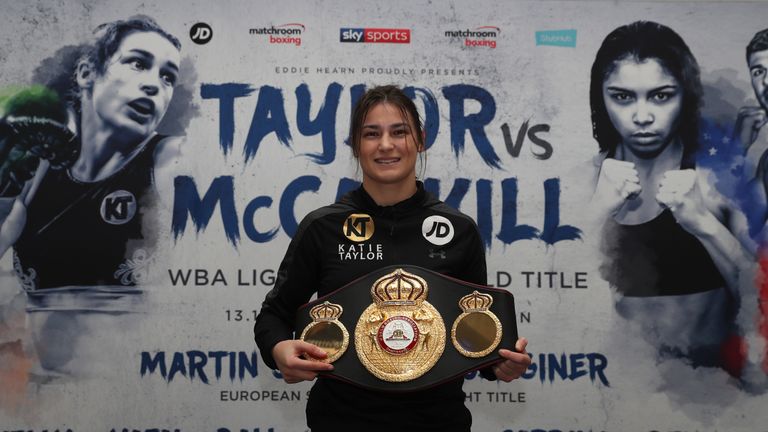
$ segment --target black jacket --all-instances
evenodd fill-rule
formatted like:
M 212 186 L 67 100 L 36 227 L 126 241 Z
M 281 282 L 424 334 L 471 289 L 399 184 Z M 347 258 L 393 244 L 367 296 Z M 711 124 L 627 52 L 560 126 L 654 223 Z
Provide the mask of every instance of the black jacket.
M 309 301 L 313 294 L 323 296 L 370 272 L 389 265 L 406 264 L 424 267 L 455 278 L 483 285 L 487 282 L 485 251 L 475 223 L 472 219 L 436 199 L 418 183 L 417 194 L 393 206 L 379 207 L 362 187 L 347 194 L 338 202 L 311 212 L 301 223 L 280 266 L 274 288 L 267 294 L 254 327 L 255 338 L 264 361 L 270 368 L 277 368 L 271 353 L 273 346 L 282 340 L 293 339 L 295 313 L 298 308 Z M 308 425 L 314 430 L 337 430 L 341 427 L 361 426 L 368 430 L 380 429 L 419 430 L 468 430 L 472 417 L 464 405 L 463 378 L 423 391 L 396 395 L 373 392 L 331 379 L 320 377 L 313 387 L 307 407 Z

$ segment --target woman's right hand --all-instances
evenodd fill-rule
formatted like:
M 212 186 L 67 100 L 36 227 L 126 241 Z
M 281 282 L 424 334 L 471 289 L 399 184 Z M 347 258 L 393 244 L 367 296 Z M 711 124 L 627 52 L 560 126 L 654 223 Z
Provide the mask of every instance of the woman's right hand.
M 327 353 L 315 345 L 299 340 L 285 340 L 278 343 L 273 347 L 272 352 L 273 357 L 286 383 L 295 383 L 314 380 L 319 372 L 333 370 L 333 365 L 319 361 L 327 357 Z M 308 360 L 302 357 L 303 353 L 314 360 Z
M 0 108 L 2 115 L 0 119 L 0 197 L 14 197 L 20 194 L 26 182 L 34 176 L 42 159 L 47 160 L 53 169 L 59 169 L 71 166 L 79 155 L 79 146 L 72 131 L 67 128 L 67 112 L 63 103 L 55 92 L 42 86 L 34 85 L 21 88 L 3 102 Z
M 591 205 L 594 210 L 607 216 L 615 216 L 621 207 L 627 200 L 635 197 L 641 192 L 642 188 L 640 184 L 638 173 L 635 167 L 634 163 L 607 158 L 602 163 L 596 187 L 591 201 Z

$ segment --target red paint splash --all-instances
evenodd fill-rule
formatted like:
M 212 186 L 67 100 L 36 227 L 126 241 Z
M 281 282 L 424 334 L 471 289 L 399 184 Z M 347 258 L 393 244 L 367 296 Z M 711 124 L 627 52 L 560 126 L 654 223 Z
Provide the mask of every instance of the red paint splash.
M 768 247 L 762 247 L 759 253 L 759 274 L 757 275 L 758 297 L 758 309 L 759 313 L 757 325 L 758 334 L 766 341 L 765 347 L 762 356 L 762 368 L 764 372 L 768 373 Z
M 30 372 L 34 360 L 25 354 L 22 345 L 21 340 L 16 340 L 11 342 L 0 343 L 0 380 L 3 384 L 3 390 L 0 394 L 0 409 L 12 412 L 18 412 L 24 407 L 27 397 L 27 386 L 29 382 Z

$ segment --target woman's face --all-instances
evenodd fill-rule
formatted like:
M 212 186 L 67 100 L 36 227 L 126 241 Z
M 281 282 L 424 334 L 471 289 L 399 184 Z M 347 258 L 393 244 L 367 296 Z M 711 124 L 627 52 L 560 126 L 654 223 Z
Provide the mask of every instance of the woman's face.
M 609 118 L 621 138 L 623 145 L 637 157 L 650 158 L 658 156 L 676 136 L 679 116 L 682 106 L 683 90 L 680 84 L 656 59 L 646 59 L 640 62 L 632 58 L 616 61 L 615 68 L 605 79 L 602 87 L 605 104 Z
M 103 73 L 94 70 L 95 76 L 92 83 L 90 102 L 97 118 L 91 120 L 127 135 L 136 135 L 137 140 L 144 138 L 154 132 L 164 115 L 170 102 L 179 73 L 180 52 L 173 44 L 160 34 L 153 32 L 134 32 L 125 36 L 117 50 L 106 62 Z
M 416 131 L 411 117 L 405 118 L 399 108 L 386 102 L 382 102 L 372 107 L 365 117 L 361 131 L 358 159 L 363 173 L 364 183 L 369 184 L 374 183 L 380 185 L 407 185 L 415 181 L 416 174 L 415 167 L 418 153 L 422 151 L 416 138 Z

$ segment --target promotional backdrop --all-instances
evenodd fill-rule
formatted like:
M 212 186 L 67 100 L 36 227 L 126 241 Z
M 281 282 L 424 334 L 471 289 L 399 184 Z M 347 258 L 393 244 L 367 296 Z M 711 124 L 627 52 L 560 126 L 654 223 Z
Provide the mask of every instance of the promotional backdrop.
M 617 293 L 600 274 L 599 231 L 591 229 L 587 201 L 595 185 L 587 175 L 599 150 L 592 134 L 589 99 L 590 69 L 602 40 L 615 28 L 639 20 L 656 21 L 672 28 L 684 39 L 699 63 L 704 90 L 705 148 L 730 157 L 710 164 L 714 189 L 721 175 L 738 176 L 740 150 L 733 150 L 731 132 L 740 107 L 756 105 L 744 49 L 755 33 L 767 27 L 768 3 L 666 2 L 321 1 L 136 2 L 106 1 L 2 3 L 6 23 L 0 28 L 0 88 L 49 82 L 48 77 L 65 69 L 58 63 L 100 24 L 137 15 L 149 16 L 181 41 L 181 64 L 173 100 L 159 131 L 184 138 L 170 169 L 154 173 L 161 203 L 145 217 L 145 233 L 158 243 L 150 256 L 133 257 L 143 295 L 132 303 L 130 314 L 85 309 L 54 320 L 55 310 L 36 310 L 15 271 L 12 249 L 0 260 L 0 431 L 306 431 L 304 408 L 311 383 L 289 385 L 264 364 L 253 341 L 253 322 L 297 225 L 310 210 L 332 202 L 362 178 L 346 141 L 352 104 L 368 87 L 396 83 L 414 98 L 426 124 L 427 156 L 421 180 L 440 198 L 476 220 L 486 246 L 489 284 L 509 290 L 515 296 L 519 334 L 528 338 L 533 364 L 524 377 L 511 383 L 491 382 L 470 373 L 464 387 L 477 431 L 766 431 L 765 341 L 760 331 L 758 259 L 745 261 L 738 276 L 741 301 L 730 340 L 722 347 L 731 361 L 719 366 L 697 364 L 684 355 L 663 354 L 656 336 L 616 311 Z M 686 310 L 675 311 L 673 321 L 692 325 Z

